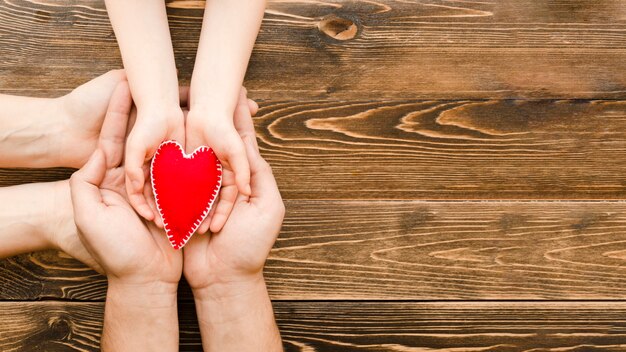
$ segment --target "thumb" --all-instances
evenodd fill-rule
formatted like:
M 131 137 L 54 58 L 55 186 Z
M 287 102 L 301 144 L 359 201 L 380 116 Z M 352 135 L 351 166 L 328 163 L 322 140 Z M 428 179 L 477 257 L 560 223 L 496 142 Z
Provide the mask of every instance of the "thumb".
M 85 216 L 89 216 L 95 208 L 102 208 L 105 206 L 103 202 L 99 187 L 105 175 L 106 166 L 104 153 L 100 149 L 96 149 L 86 164 L 81 169 L 74 173 L 70 179 L 70 186 L 72 202 L 75 212 L 75 217 L 77 222 L 82 222 Z
M 255 137 L 246 136 L 243 139 L 250 166 L 251 176 L 251 197 L 257 199 L 262 202 L 266 201 L 271 202 L 276 198 L 280 198 L 280 194 L 270 166 L 262 157 L 258 149 L 252 139 Z

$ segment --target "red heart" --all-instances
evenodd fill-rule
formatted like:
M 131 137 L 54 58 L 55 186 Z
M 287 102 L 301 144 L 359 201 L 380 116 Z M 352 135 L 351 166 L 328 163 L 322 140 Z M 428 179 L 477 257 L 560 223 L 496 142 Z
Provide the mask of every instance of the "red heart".
M 198 148 L 188 156 L 177 141 L 166 141 L 161 144 L 157 150 L 151 164 L 151 174 L 153 190 L 158 210 L 163 220 L 166 233 L 172 245 L 176 249 L 182 248 L 197 229 L 208 214 L 221 186 L 222 176 L 222 165 L 210 147 L 203 146 Z

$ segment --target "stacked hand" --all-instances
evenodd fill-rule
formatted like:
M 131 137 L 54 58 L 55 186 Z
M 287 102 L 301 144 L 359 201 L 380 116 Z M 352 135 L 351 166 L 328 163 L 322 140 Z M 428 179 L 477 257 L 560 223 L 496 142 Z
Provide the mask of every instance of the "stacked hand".
M 233 192 L 234 200 L 229 200 L 222 195 L 222 201 L 210 213 L 205 224 L 212 226 L 218 220 L 220 230 L 208 235 L 195 234 L 182 252 L 172 249 L 164 232 L 153 223 L 143 219 L 135 213 L 126 195 L 123 158 L 126 132 L 132 104 L 126 82 L 120 82 L 113 95 L 96 149 L 85 166 L 74 174 L 70 182 L 75 221 L 82 241 L 89 252 L 108 277 L 109 283 L 104 321 L 114 320 L 119 322 L 103 332 L 103 349 L 110 348 L 114 350 L 146 348 L 146 342 L 137 346 L 131 335 L 143 326 L 158 331 L 175 331 L 177 285 L 183 271 L 193 290 L 196 300 L 203 339 L 207 350 L 220 350 L 222 345 L 237 351 L 256 350 L 260 341 L 250 340 L 240 334 L 215 334 L 219 330 L 245 331 L 255 324 L 267 324 L 269 333 L 261 343 L 268 350 L 282 350 L 262 272 L 264 263 L 279 232 L 284 214 L 284 207 L 269 165 L 261 158 L 250 113 L 256 113 L 257 105 L 248 99 L 242 89 L 234 120 L 237 136 L 244 146 L 251 173 L 251 195 Z M 160 334 L 149 341 L 157 349 L 176 348 L 177 335 Z M 234 187 L 232 174 L 225 171 L 225 190 Z M 186 102 L 186 91 L 182 91 L 182 103 Z M 221 302 L 230 301 L 235 296 L 236 300 L 225 306 Z M 227 214 L 231 208 L 232 213 L 226 222 Z M 130 312 L 140 317 L 130 318 Z
M 272 351 L 282 349 L 262 273 L 265 260 L 278 234 L 284 213 L 284 207 L 269 165 L 260 157 L 251 116 L 259 107 L 241 89 L 232 128 L 250 169 L 250 195 L 238 191 L 233 171 L 225 168 L 220 199 L 202 226 L 213 231 L 207 235 L 196 234 L 182 251 L 173 250 L 162 228 L 162 220 L 157 217 L 155 222 L 146 220 L 137 214 L 128 195 L 127 171 L 129 150 L 133 135 L 127 136 L 133 122 L 142 123 L 135 111 L 128 84 L 122 71 L 111 71 L 57 99 L 36 99 L 0 95 L 0 123 L 10 136 L 0 142 L 0 165 L 7 165 L 16 160 L 25 160 L 24 167 L 59 166 L 81 167 L 69 181 L 65 181 L 0 188 L 0 197 L 5 200 L 0 206 L 0 257 L 49 248 L 60 249 L 107 275 L 109 281 L 102 346 L 104 350 L 175 350 L 178 339 L 176 299 L 178 283 L 183 273 L 193 289 L 205 350 Z M 142 192 L 151 211 L 155 208 L 148 182 Z M 189 89 L 180 89 L 181 106 L 189 105 Z M 184 107 L 180 109 L 188 128 L 194 125 L 189 111 Z M 246 334 L 260 325 L 265 326 L 264 334 Z M 14 148 L 27 142 L 28 148 Z M 19 110 L 22 119 L 13 118 Z M 20 110 L 16 105 L 29 107 Z

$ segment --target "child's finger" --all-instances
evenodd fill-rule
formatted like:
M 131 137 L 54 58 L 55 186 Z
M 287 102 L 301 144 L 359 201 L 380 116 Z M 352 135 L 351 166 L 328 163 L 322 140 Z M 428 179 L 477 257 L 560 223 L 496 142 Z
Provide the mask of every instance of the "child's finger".
M 154 220 L 154 215 L 149 206 L 143 194 L 143 190 L 145 181 L 142 167 L 146 157 L 146 150 L 142 146 L 138 146 L 131 137 L 128 142 L 128 146 L 126 149 L 125 168 L 126 176 L 126 187 L 128 195 L 128 200 L 133 207 L 141 216 L 150 221 Z
M 227 186 L 222 188 L 220 192 L 220 201 L 216 205 L 215 209 L 215 213 L 213 214 L 209 228 L 210 228 L 211 232 L 216 233 L 220 231 L 223 227 L 232 211 L 238 196 L 238 191 L 236 187 L 232 186 Z
M 164 226 L 163 221 L 157 208 L 155 199 L 154 198 L 151 184 L 148 181 L 144 186 L 144 192 L 143 194 L 150 208 L 154 215 L 154 222 L 156 226 L 162 229 Z M 150 170 L 146 167 L 148 175 Z
M 197 230 L 197 233 L 203 234 L 207 232 L 209 229 L 210 224 L 214 213 L 215 213 L 216 205 L 219 204 L 220 199 L 218 195 L 218 198 L 216 199 L 214 204 L 209 212 L 209 213 Z
M 120 165 L 123 159 L 125 138 L 127 126 L 132 106 L 132 100 L 129 87 L 127 81 L 122 81 L 116 87 L 112 95 L 102 127 L 99 139 L 99 147 L 104 152 L 107 166 L 109 168 L 116 167 Z
M 75 212 L 75 217 L 78 222 L 84 222 L 85 218 L 93 214 L 92 210 L 99 210 L 105 207 L 99 187 L 104 177 L 106 169 L 104 153 L 100 149 L 96 149 L 82 169 L 75 172 L 70 179 L 71 198 L 75 209 L 80 210 Z

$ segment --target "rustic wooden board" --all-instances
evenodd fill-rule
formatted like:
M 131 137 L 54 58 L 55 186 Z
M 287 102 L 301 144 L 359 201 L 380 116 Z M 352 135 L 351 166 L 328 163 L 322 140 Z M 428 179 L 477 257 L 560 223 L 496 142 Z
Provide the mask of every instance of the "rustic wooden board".
M 443 351 L 623 351 L 626 347 L 626 303 L 603 302 L 539 303 L 520 302 L 498 303 L 468 303 L 458 302 L 436 303 L 328 302 L 274 302 L 276 316 L 287 351 Z M 0 350 L 8 352 L 27 351 L 97 351 L 103 316 L 103 303 L 66 303 L 53 302 L 7 303 L 0 303 Z M 201 345 L 193 303 L 182 303 L 180 308 L 180 351 L 199 351 Z
M 614 161 L 626 160 L 626 101 L 531 101 L 508 100 L 486 101 L 411 101 L 344 102 L 314 101 L 264 104 L 256 121 L 263 151 L 274 170 L 282 193 L 287 199 L 626 199 L 626 164 Z
M 267 262 L 265 273 L 272 298 L 284 300 L 344 300 L 348 299 L 381 300 L 452 300 L 525 299 L 529 300 L 586 299 L 624 299 L 626 292 L 626 202 L 344 202 L 286 201 L 287 215 L 282 232 Z M 104 279 L 75 261 L 56 252 L 44 252 L 0 261 L 0 300 L 66 299 L 81 300 L 104 300 L 106 283 Z M 184 290 L 181 299 L 191 300 L 189 292 Z
M 466 1 L 429 0 L 416 2 L 395 0 L 363 1 L 336 1 L 272 0 L 269 4 L 245 82 L 256 99 L 299 99 L 306 97 L 361 98 L 521 98 L 626 98 L 626 0 L 604 0 L 600 2 L 524 0 Z M 0 91 L 44 95 L 58 94 L 121 64 L 114 36 L 102 1 L 90 0 L 67 1 L 53 0 L 1 0 L 0 5 Z M 202 1 L 169 1 L 170 20 L 179 70 L 185 81 L 191 74 L 201 22 Z
M 374 101 L 346 101 L 312 100 L 296 102 L 265 102 L 255 120 L 263 154 L 272 165 L 284 199 L 408 199 L 442 200 L 469 199 L 528 199 L 560 200 L 626 199 L 626 164 L 618 161 L 626 159 L 626 101 L 547 100 L 429 101 L 412 100 Z M 23 170 L 0 169 L 0 187 L 19 183 L 69 178 L 71 169 Z

